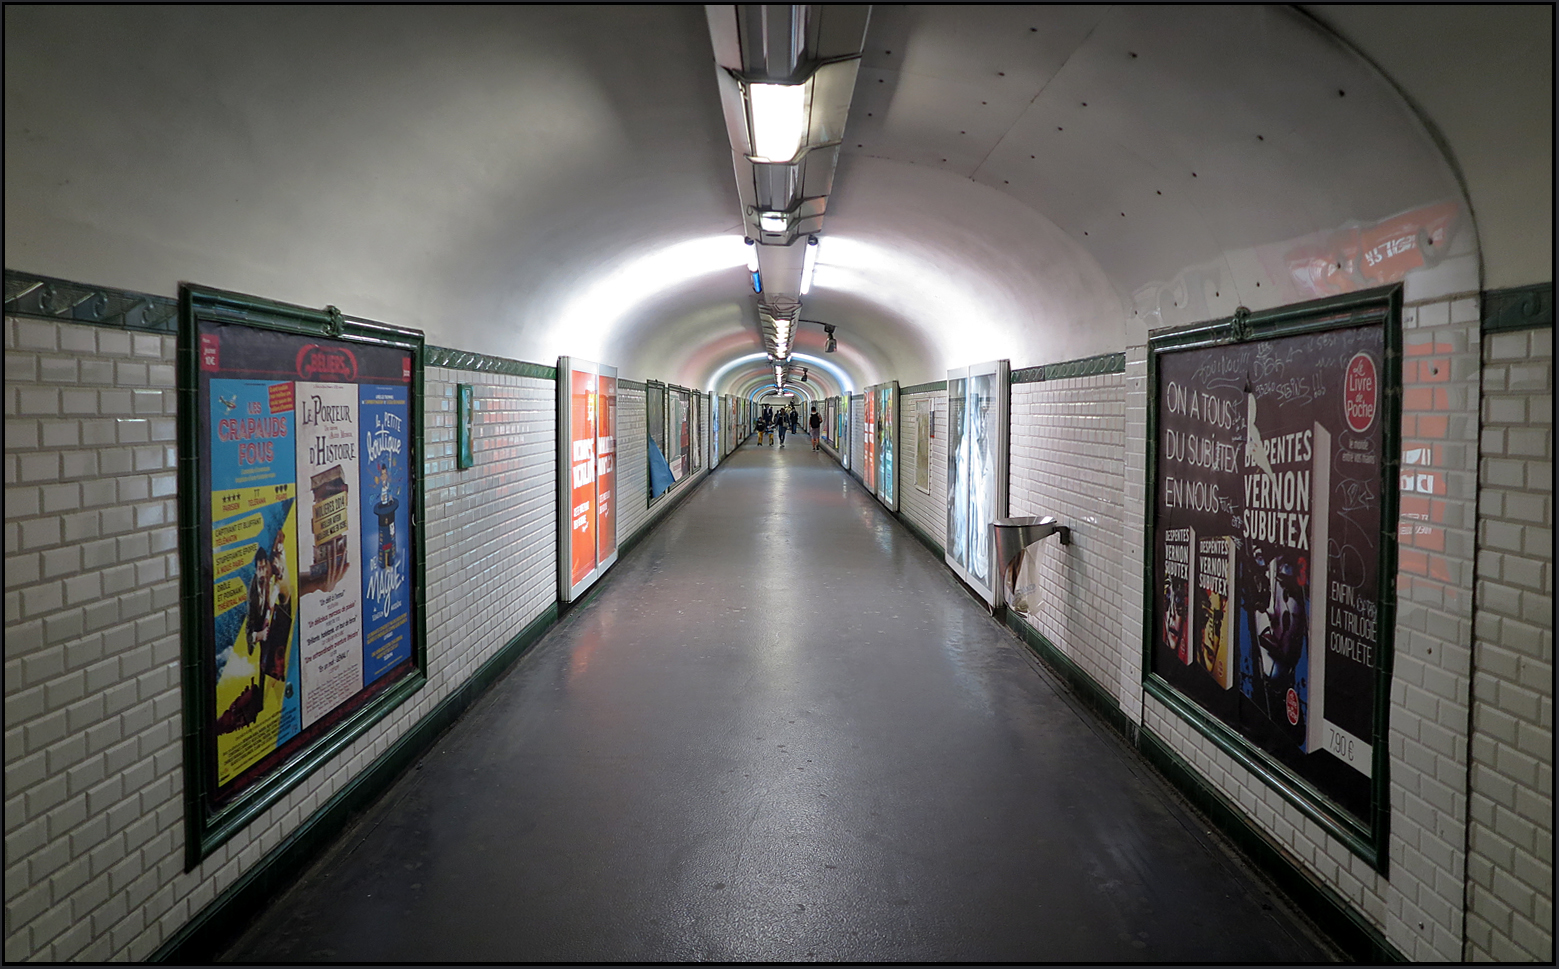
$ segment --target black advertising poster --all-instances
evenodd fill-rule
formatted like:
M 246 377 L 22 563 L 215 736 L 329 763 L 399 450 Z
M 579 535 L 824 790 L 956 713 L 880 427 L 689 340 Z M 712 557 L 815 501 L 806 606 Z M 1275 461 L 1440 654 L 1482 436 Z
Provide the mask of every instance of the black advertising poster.
M 1386 342 L 1384 322 L 1162 352 L 1156 356 L 1151 670 L 1166 683 L 1305 781 L 1367 829 L 1372 823 L 1382 641 L 1379 622 L 1383 597 L 1391 594 L 1380 574 L 1387 457 Z
M 219 308 L 202 314 L 198 294 L 186 299 L 183 381 L 193 406 L 182 411 L 181 442 L 195 458 L 184 466 L 184 539 L 187 679 L 184 698 L 192 713 L 189 754 L 191 817 L 200 822 L 191 850 L 210 851 L 213 829 L 229 809 L 279 796 L 278 781 L 301 778 L 296 766 L 321 743 L 341 739 L 346 720 L 362 721 L 376 701 L 421 669 L 420 542 L 415 532 L 420 460 L 414 380 L 416 347 L 330 335 L 326 316 L 315 333 L 299 332 L 295 316 L 287 329 L 231 318 Z

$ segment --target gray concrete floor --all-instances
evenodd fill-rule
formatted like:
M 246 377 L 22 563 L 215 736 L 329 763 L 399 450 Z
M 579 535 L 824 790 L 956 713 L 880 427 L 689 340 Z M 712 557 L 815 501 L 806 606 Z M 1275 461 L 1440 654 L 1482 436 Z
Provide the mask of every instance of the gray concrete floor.
M 1098 961 L 1289 962 L 1327 960 L 1333 954 L 1186 809 L 1137 755 L 1084 711 L 907 530 L 805 440 L 782 451 L 745 445 L 643 543 L 623 558 L 598 593 L 547 635 L 224 955 L 237 961 Z

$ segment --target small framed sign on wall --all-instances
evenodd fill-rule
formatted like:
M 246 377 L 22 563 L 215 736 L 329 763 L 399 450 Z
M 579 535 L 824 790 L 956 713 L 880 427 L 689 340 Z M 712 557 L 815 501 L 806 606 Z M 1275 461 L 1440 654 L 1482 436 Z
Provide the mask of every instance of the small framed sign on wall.
M 473 440 L 473 429 L 475 402 L 473 384 L 458 384 L 456 392 L 457 402 L 457 469 L 462 470 L 474 467 Z

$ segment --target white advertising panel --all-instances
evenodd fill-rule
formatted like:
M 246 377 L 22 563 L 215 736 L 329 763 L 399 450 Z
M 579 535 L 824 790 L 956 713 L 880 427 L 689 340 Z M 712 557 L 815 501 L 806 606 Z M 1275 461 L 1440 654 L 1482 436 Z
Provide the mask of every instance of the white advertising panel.
M 1007 437 L 1009 430 L 1009 364 L 1003 360 L 948 371 L 948 396 L 947 541 L 944 557 L 953 570 L 989 603 L 995 604 L 1002 592 L 1001 563 L 995 562 L 991 523 L 1007 514 Z

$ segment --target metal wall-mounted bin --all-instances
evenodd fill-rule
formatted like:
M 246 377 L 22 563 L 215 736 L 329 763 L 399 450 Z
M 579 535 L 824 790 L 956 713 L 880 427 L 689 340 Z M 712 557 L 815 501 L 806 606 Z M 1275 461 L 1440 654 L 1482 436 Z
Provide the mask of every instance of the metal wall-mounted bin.
M 1071 528 L 1060 524 L 1053 516 L 998 519 L 992 522 L 996 560 L 1001 566 L 1003 589 L 1001 603 L 1010 601 L 1021 563 L 1022 552 L 1030 545 L 1056 534 L 1063 546 L 1071 544 Z

